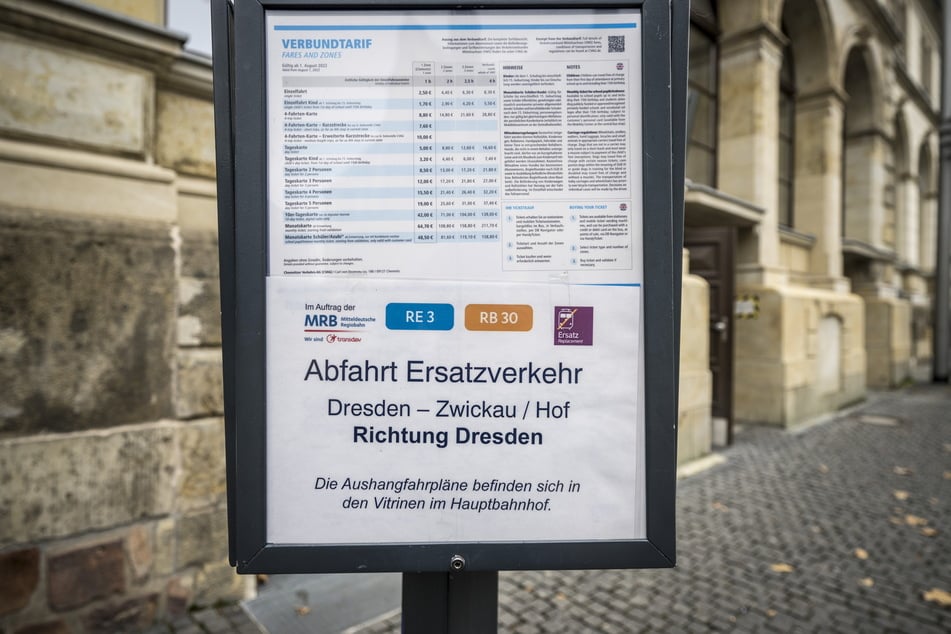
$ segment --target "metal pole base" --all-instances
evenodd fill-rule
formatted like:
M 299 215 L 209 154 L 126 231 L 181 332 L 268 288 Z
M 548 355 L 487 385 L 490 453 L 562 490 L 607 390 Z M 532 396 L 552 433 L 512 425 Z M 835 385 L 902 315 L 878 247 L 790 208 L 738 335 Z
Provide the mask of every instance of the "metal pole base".
M 407 634 L 490 634 L 498 631 L 498 571 L 484 572 L 422 573 L 402 573 L 402 633 Z

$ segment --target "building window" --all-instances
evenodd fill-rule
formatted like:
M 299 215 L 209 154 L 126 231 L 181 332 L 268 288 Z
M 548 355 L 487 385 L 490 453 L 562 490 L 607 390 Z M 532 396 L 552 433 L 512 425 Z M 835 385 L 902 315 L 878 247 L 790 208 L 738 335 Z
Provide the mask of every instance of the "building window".
M 906 17 L 905 4 L 903 0 L 890 0 L 888 4 L 889 10 L 900 32 L 904 36 L 906 29 Z
M 793 227 L 794 159 L 795 104 L 795 84 L 794 63 L 791 46 L 787 44 L 784 49 L 782 67 L 780 73 L 779 108 L 778 163 L 778 182 L 779 194 L 778 221 L 780 226 Z
M 717 104 L 717 53 L 716 42 L 711 33 L 691 23 L 689 59 L 688 145 L 687 149 L 686 176 L 694 182 L 716 187 Z
M 897 27 L 901 37 L 900 43 L 895 52 L 903 60 L 905 47 L 904 45 L 906 28 L 906 9 L 904 0 L 889 0 L 887 4 L 888 11 L 891 15 Z
M 921 80 L 921 84 L 924 90 L 929 96 L 932 95 L 932 48 L 930 44 L 926 39 L 921 39 L 921 62 L 920 66 Z

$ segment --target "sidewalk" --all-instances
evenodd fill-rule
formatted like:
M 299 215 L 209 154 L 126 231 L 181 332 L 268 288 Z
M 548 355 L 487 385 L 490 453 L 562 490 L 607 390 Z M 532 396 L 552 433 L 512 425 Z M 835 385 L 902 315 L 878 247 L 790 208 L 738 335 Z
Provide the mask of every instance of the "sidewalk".
M 666 570 L 509 572 L 500 574 L 500 631 L 521 634 L 552 632 L 707 632 L 711 631 L 934 632 L 951 632 L 951 387 L 926 385 L 875 395 L 849 415 L 796 433 L 754 426 L 738 430 L 734 446 L 722 452 L 724 463 L 678 482 L 678 568 Z M 374 634 L 399 632 L 399 613 L 391 613 L 348 632 Z M 252 632 L 239 623 L 233 629 L 195 630 Z

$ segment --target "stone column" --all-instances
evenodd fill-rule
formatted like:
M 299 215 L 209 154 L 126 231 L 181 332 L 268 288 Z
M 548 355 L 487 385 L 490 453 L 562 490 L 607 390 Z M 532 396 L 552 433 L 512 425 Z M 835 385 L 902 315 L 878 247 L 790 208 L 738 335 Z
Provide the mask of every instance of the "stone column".
M 841 165 L 842 149 L 843 99 L 837 91 L 829 90 L 822 93 L 800 97 L 796 104 L 795 137 L 795 152 L 794 229 L 814 235 L 816 240 L 810 254 L 809 272 L 820 278 L 823 286 L 835 286 L 842 281 L 841 227 L 842 177 Z
M 920 262 L 919 235 L 920 209 L 919 192 L 913 175 L 907 172 L 898 175 L 896 190 L 896 204 L 895 209 L 896 235 L 895 248 L 900 262 L 918 266 Z
M 712 378 L 709 360 L 709 302 L 710 292 L 708 283 L 701 277 L 689 274 L 689 255 L 684 249 L 683 264 L 682 304 L 680 343 L 680 374 L 678 408 L 678 464 L 696 459 L 711 452 L 713 441 L 713 430 L 711 416 Z
M 779 246 L 777 225 L 778 189 L 778 110 L 779 74 L 781 66 L 782 36 L 771 27 L 764 24 L 757 28 L 730 35 L 725 34 L 722 43 L 720 63 L 720 92 L 721 106 L 718 162 L 719 186 L 722 191 L 748 201 L 765 209 L 765 215 L 760 224 L 741 235 L 737 251 L 738 283 L 769 283 L 768 277 L 775 272 L 779 262 Z
M 935 244 L 937 208 L 938 201 L 936 192 L 931 191 L 922 193 L 920 199 L 921 209 L 919 233 L 919 251 L 918 264 L 921 270 L 927 274 L 933 273 L 935 268 Z
M 880 130 L 864 130 L 847 135 L 845 143 L 845 237 L 856 239 L 876 247 L 885 248 L 884 229 L 885 223 L 884 186 L 887 181 L 886 160 L 889 151 L 888 140 Z

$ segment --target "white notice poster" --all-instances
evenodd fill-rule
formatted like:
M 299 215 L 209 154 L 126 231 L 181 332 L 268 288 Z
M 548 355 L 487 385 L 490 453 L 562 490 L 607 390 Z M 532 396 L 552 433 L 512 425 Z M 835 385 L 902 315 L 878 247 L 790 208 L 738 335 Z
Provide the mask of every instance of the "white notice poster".
M 427 12 L 296 15 L 283 12 L 268 15 L 268 113 L 269 271 L 271 275 L 332 274 L 482 280 L 549 280 L 554 276 L 571 283 L 632 283 L 640 280 L 641 107 L 640 36 L 638 12 L 527 12 L 501 11 L 460 14 Z
M 628 11 L 365 12 L 267 13 L 268 205 L 267 354 L 267 536 L 274 544 L 356 544 L 629 540 L 645 538 L 643 448 L 641 95 L 640 14 Z

